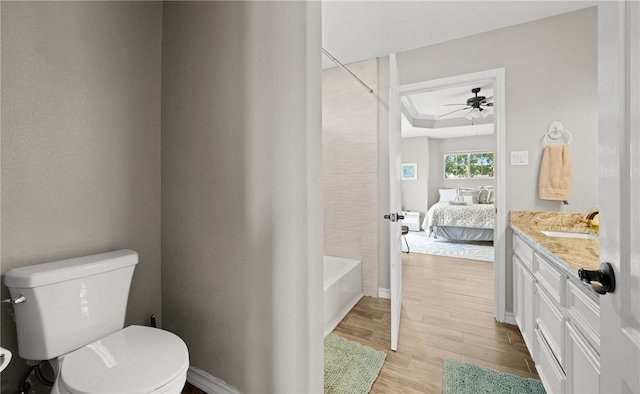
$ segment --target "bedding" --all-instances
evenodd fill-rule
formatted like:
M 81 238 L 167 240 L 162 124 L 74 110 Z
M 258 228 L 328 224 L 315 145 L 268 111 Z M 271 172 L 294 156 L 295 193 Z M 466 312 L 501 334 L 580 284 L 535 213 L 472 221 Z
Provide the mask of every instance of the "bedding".
M 440 197 L 439 202 L 441 202 L 456 201 L 458 194 L 458 189 L 439 189 L 439 193 Z
M 422 224 L 422 228 L 426 231 L 435 235 L 441 235 L 450 239 L 463 240 L 467 239 L 478 240 L 492 240 L 494 224 L 494 204 L 479 204 L 453 205 L 448 202 L 438 202 L 429 209 Z

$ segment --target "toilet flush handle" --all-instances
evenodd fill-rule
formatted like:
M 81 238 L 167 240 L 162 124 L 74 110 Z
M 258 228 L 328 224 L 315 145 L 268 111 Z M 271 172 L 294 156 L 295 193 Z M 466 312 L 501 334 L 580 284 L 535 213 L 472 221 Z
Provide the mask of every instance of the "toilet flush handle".
M 26 297 L 21 294 L 18 295 L 10 299 L 5 299 L 0 302 L 6 303 L 10 303 L 14 305 L 26 302 Z

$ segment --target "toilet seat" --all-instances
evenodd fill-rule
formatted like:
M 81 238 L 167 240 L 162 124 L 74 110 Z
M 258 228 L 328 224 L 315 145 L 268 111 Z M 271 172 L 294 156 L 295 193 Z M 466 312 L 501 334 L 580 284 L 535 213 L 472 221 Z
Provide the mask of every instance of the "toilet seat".
M 126 393 L 135 394 L 150 393 L 170 384 L 176 379 L 184 377 L 189 366 L 187 347 L 179 337 L 169 332 L 160 329 L 141 326 L 130 326 L 65 355 L 61 361 L 58 383 L 64 391 L 79 394 L 99 394 Z

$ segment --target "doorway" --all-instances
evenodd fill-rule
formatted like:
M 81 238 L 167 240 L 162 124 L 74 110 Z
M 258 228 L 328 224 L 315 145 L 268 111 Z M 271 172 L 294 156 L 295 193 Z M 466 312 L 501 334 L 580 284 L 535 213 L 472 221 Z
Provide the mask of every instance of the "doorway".
M 495 163 L 494 168 L 494 226 L 493 231 L 494 253 L 494 317 L 499 322 L 511 322 L 506 313 L 506 299 L 505 234 L 507 222 L 507 214 L 505 205 L 505 161 L 506 157 L 505 148 L 505 78 L 504 68 L 496 69 L 421 82 L 403 85 L 400 88 L 400 94 L 406 107 L 409 97 L 420 93 L 441 90 L 447 87 L 456 86 L 470 86 L 470 84 L 489 83 L 493 90 L 493 132 L 494 140 L 493 147 Z M 423 124 L 430 119 L 422 119 Z M 432 190 L 427 192 L 433 194 Z

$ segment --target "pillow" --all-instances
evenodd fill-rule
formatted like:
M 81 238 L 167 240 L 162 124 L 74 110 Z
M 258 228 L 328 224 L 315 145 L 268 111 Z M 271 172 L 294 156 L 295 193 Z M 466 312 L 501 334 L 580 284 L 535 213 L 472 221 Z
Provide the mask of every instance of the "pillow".
M 439 189 L 440 198 L 438 202 L 456 201 L 457 197 L 457 189 Z
M 478 204 L 479 202 L 479 198 L 480 190 L 475 189 L 469 190 L 465 190 L 461 189 L 459 195 L 461 200 L 468 202 L 466 203 L 474 204 Z
M 494 190 L 490 190 L 483 188 L 481 188 L 479 192 L 478 201 L 479 204 L 488 204 L 488 198 L 489 194 Z
M 493 204 L 494 202 L 494 190 L 489 190 L 489 193 L 487 199 L 487 204 Z

